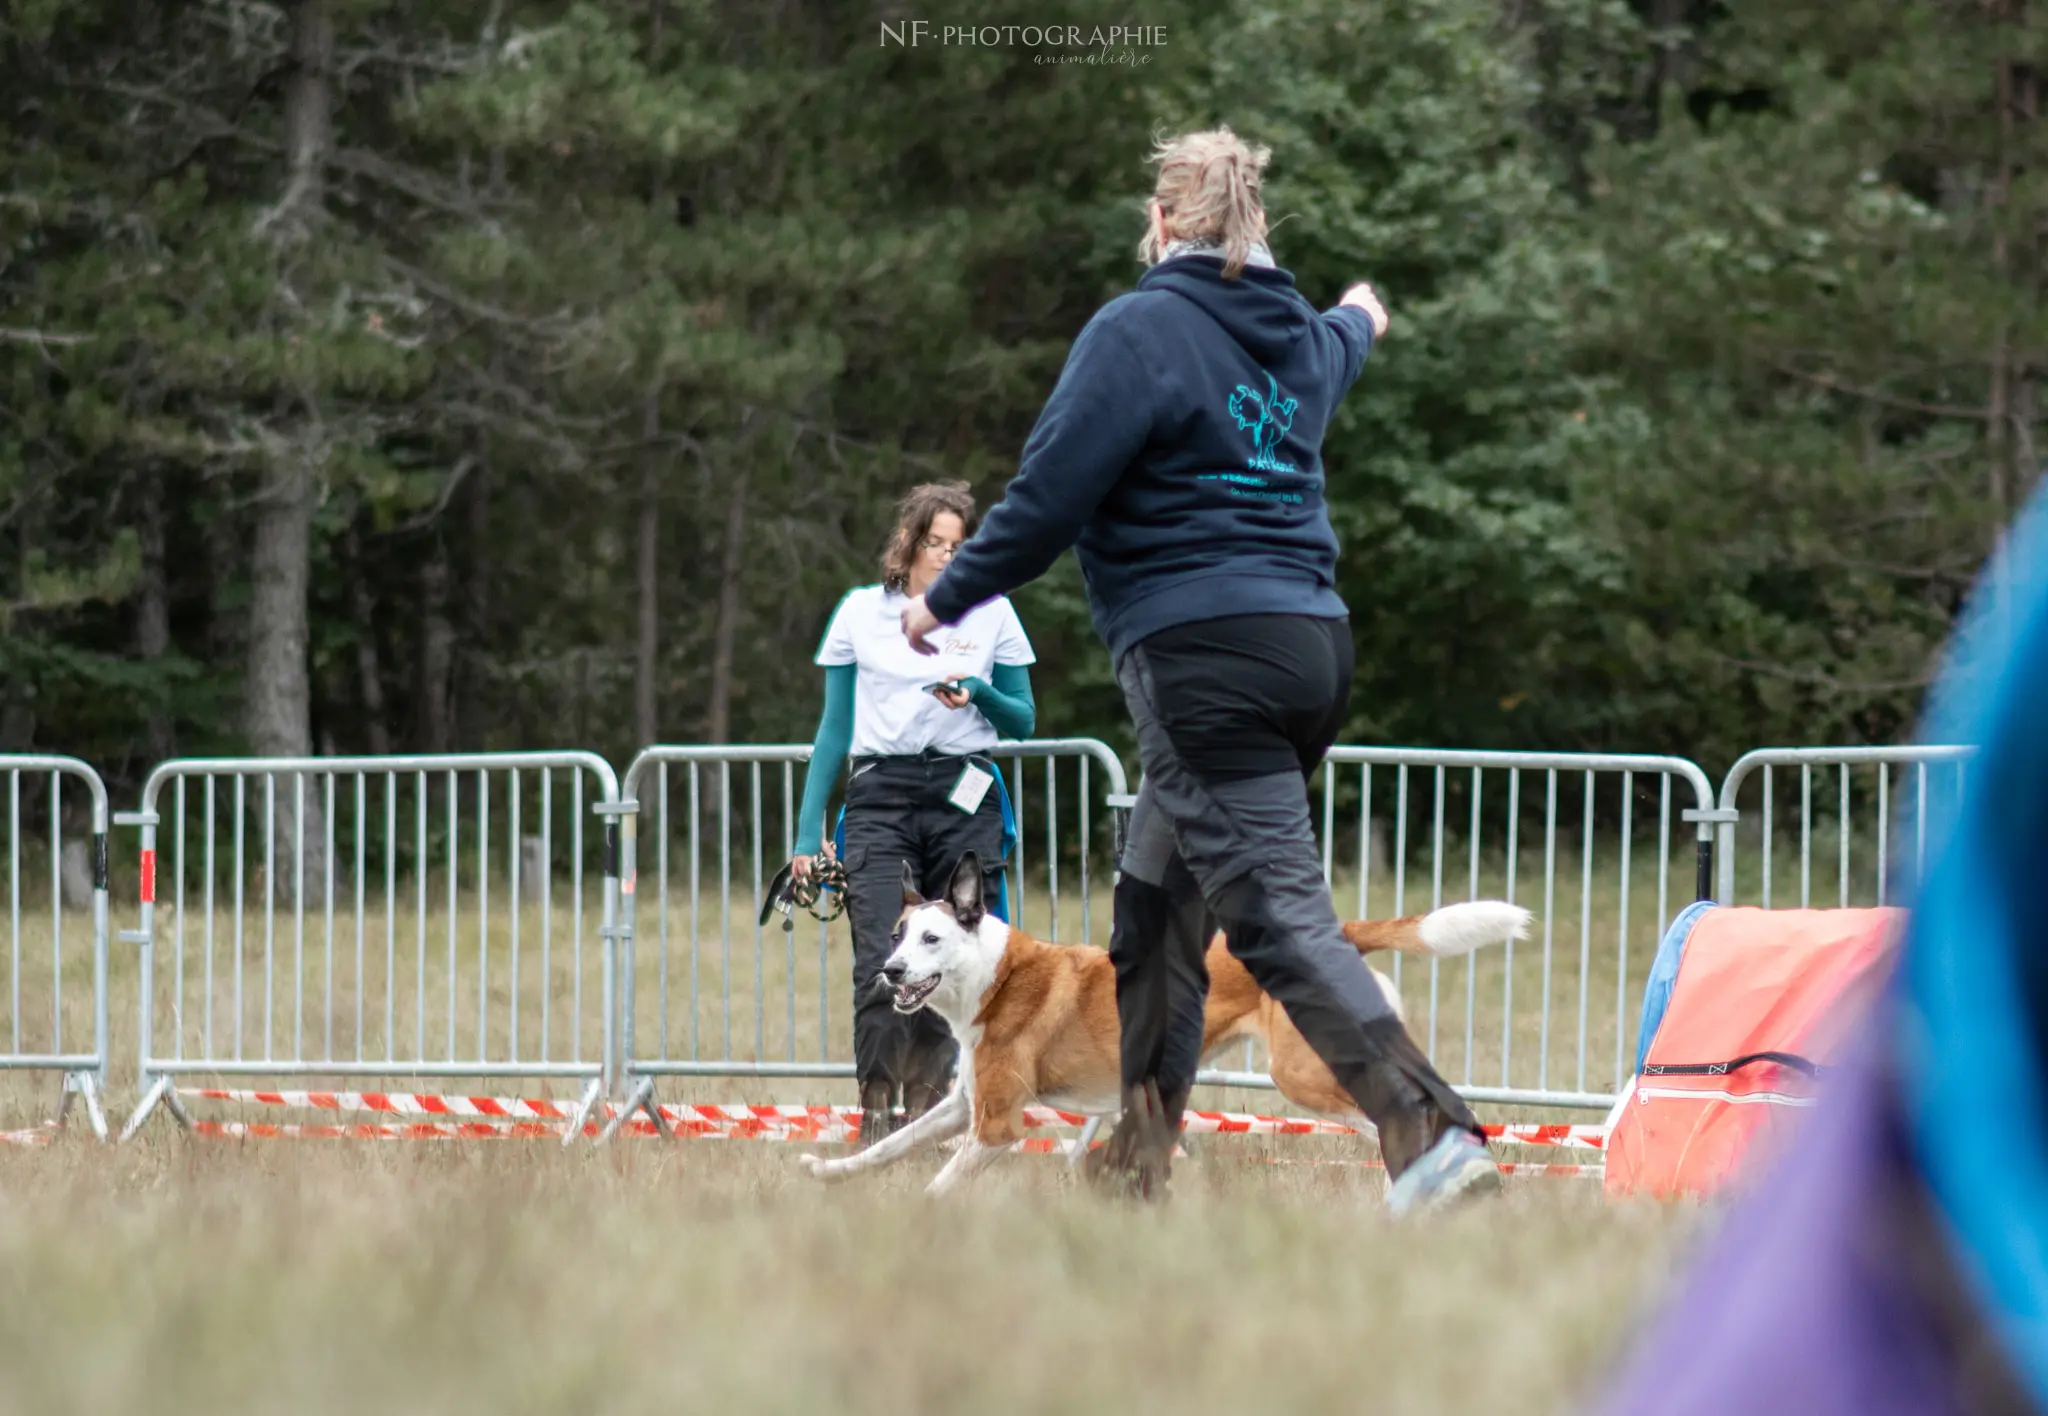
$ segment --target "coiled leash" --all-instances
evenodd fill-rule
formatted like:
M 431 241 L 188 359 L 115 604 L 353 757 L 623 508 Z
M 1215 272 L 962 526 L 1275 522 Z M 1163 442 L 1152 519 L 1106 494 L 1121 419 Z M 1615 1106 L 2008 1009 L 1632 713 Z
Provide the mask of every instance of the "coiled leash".
M 793 913 L 796 908 L 802 908 L 823 924 L 842 916 L 846 907 L 848 877 L 844 865 L 834 857 L 814 858 L 812 870 L 804 880 L 795 878 L 792 865 L 786 863 L 772 880 L 762 907 L 759 922 L 765 927 L 772 912 L 784 915 L 782 927 L 786 933 L 794 931 Z

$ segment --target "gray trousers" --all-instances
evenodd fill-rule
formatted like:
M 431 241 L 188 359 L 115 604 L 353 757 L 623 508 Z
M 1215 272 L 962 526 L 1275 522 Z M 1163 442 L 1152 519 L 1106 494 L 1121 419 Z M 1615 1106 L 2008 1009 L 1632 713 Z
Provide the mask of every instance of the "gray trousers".
M 1117 675 L 1135 724 L 1143 777 L 1122 857 L 1111 951 L 1116 964 L 1125 1087 L 1155 1079 L 1170 1108 L 1182 1107 L 1198 1067 L 1208 978 L 1202 958 L 1213 919 L 1225 932 L 1228 946 L 1380 1128 L 1390 1170 L 1396 1174 L 1449 1126 L 1477 1129 L 1473 1115 L 1415 1047 L 1356 949 L 1344 938 L 1321 867 L 1310 814 L 1306 777 L 1329 746 L 1295 739 L 1306 761 L 1296 770 L 1252 776 L 1205 772 L 1189 761 L 1163 711 L 1144 643 L 1124 654 Z M 1335 723 L 1342 715 L 1308 702 L 1302 708 Z

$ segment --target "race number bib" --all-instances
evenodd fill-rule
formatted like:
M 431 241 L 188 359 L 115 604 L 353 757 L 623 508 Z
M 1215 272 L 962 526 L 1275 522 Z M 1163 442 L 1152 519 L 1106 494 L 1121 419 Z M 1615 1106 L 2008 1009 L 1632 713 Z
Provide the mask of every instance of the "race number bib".
M 995 779 L 991 773 L 970 763 L 965 768 L 948 799 L 954 807 L 966 814 L 972 815 L 978 810 Z

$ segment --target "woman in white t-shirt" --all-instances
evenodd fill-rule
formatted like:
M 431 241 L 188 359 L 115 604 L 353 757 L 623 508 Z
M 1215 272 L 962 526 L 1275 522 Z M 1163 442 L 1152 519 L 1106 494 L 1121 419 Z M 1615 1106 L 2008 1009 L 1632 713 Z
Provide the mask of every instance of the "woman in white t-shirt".
M 998 596 L 935 635 L 936 659 L 913 650 L 900 630 L 902 608 L 932 583 L 976 525 L 977 509 L 964 481 L 916 486 L 900 504 L 897 526 L 882 560 L 884 581 L 849 592 L 835 611 L 816 659 L 825 669 L 825 704 L 806 777 L 791 872 L 804 878 L 822 847 L 827 801 L 850 755 L 843 823 L 849 921 L 853 935 L 854 1045 L 864 1146 L 893 1130 L 898 1103 L 910 1120 L 946 1095 L 958 1051 L 946 1025 L 927 1010 L 899 1015 L 879 977 L 900 910 L 906 864 L 928 898 L 938 896 L 959 859 L 971 849 L 999 878 L 1003 856 L 1002 793 L 989 752 L 1000 740 L 1029 737 L 1036 717 L 1027 668 L 1035 656 L 1010 601 Z

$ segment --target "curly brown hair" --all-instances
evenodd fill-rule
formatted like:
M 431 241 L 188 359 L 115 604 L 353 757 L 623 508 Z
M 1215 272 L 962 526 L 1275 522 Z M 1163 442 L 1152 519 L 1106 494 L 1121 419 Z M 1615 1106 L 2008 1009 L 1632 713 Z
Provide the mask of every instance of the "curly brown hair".
M 901 592 L 906 590 L 919 545 L 928 535 L 937 515 L 949 512 L 961 518 L 964 536 L 971 536 L 978 523 L 977 509 L 968 482 L 957 480 L 917 485 L 910 490 L 898 505 L 897 524 L 880 561 L 886 590 Z

